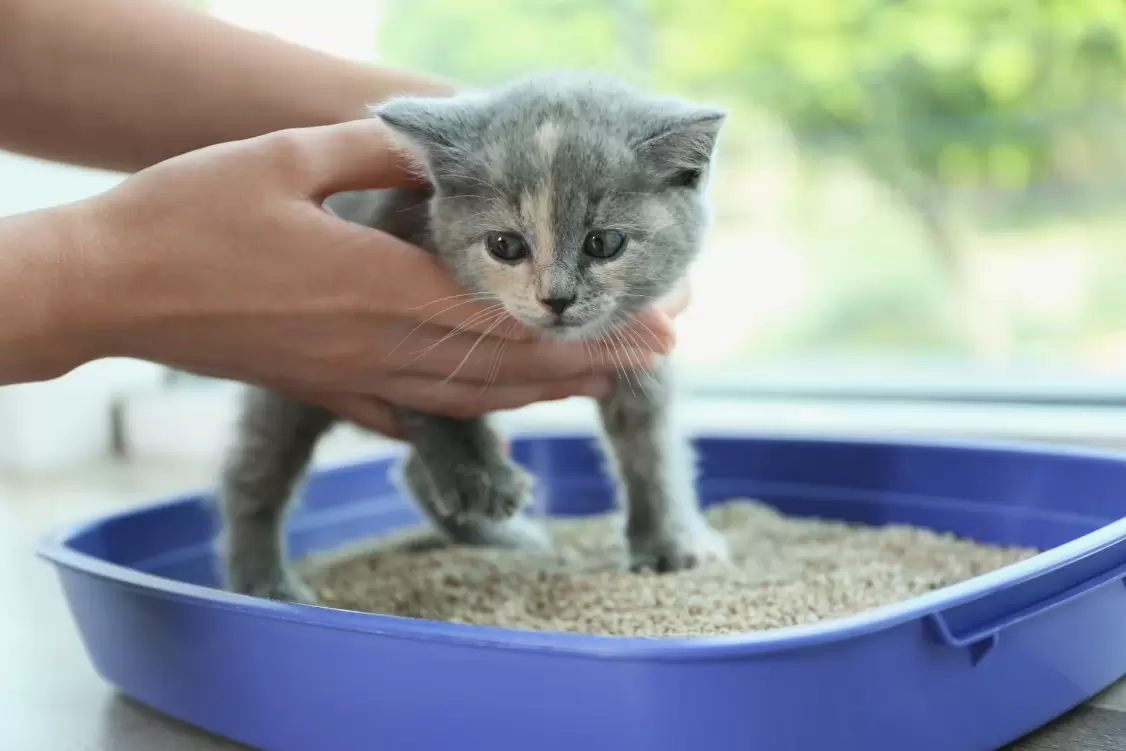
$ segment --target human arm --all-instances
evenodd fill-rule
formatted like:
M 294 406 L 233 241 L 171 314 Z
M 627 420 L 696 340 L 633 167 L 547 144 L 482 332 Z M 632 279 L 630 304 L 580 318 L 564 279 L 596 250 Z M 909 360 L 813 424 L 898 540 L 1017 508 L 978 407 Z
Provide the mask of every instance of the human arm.
M 642 313 L 629 340 L 649 343 L 647 352 L 602 344 L 599 357 L 577 342 L 548 342 L 516 325 L 499 329 L 507 336 L 486 336 L 481 325 L 455 329 L 488 311 L 486 304 L 444 305 L 443 301 L 463 294 L 432 256 L 385 234 L 335 217 L 320 205 L 326 195 L 349 189 L 389 187 L 411 180 L 382 123 L 369 119 L 339 125 L 280 132 L 192 152 L 146 169 L 104 195 L 73 204 L 0 221 L 0 384 L 53 378 L 89 360 L 110 356 L 138 357 L 199 373 L 272 387 L 323 405 L 368 426 L 396 434 L 389 403 L 461 418 L 579 394 L 596 396 L 608 389 L 614 363 L 642 362 L 670 349 L 674 337 L 670 315 L 679 312 L 683 299 Z
M 450 93 L 451 83 L 412 72 L 341 59 L 228 24 L 172 0 L 7 0 L 0 2 L 0 138 L 0 148 L 71 164 L 132 172 L 197 148 L 290 128 L 331 124 L 362 117 L 365 105 L 401 93 Z

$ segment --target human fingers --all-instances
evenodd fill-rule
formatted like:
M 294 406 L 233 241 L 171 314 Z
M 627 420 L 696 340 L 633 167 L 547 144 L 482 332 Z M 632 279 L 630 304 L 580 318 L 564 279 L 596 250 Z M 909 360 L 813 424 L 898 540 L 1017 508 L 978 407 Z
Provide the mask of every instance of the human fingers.
M 689 280 L 685 280 L 681 285 L 677 287 L 674 291 L 659 302 L 656 307 L 670 317 L 674 319 L 684 312 L 691 303 L 692 299 L 692 286 Z
M 304 194 L 321 199 L 337 192 L 425 184 L 425 178 L 416 165 L 415 157 L 398 143 L 387 126 L 375 119 L 363 119 L 339 124 L 283 130 L 261 137 L 261 143 L 275 158 L 285 161 L 295 180 L 294 187 Z
M 664 311 L 656 307 L 650 307 L 639 312 L 623 325 L 604 334 L 599 340 L 599 349 L 618 348 L 627 345 L 651 351 L 661 355 L 669 354 L 675 345 L 676 335 L 672 318 Z
M 577 377 L 553 382 L 538 382 L 488 385 L 470 381 L 440 379 L 429 377 L 401 375 L 383 378 L 378 385 L 380 396 L 385 401 L 418 411 L 460 419 L 467 419 L 493 412 L 514 409 L 540 402 L 560 400 L 576 396 L 600 398 L 608 394 L 613 386 L 610 378 L 602 376 Z
M 385 350 L 380 366 L 383 371 L 497 384 L 559 381 L 590 374 L 608 374 L 625 369 L 651 367 L 656 356 L 641 342 L 622 333 L 604 342 L 561 341 L 555 340 L 511 341 L 490 334 L 450 330 L 428 324 L 403 331 L 396 345 Z M 495 320 L 494 330 L 504 333 L 504 325 Z
M 430 324 L 472 333 L 488 332 L 498 338 L 525 341 L 547 338 L 544 332 L 535 330 L 507 314 L 503 305 L 495 296 L 471 292 L 455 282 L 438 260 L 415 247 L 388 237 L 383 250 L 386 257 L 379 267 L 393 270 L 394 278 L 411 280 L 409 284 L 397 285 L 384 300 L 385 312 L 399 314 L 416 321 L 416 325 Z M 632 345 L 636 344 L 659 354 L 669 354 L 675 344 L 673 320 L 688 304 L 690 292 L 685 284 L 655 305 L 643 310 L 615 331 L 608 332 L 601 338 L 612 341 L 618 332 Z M 503 320 L 503 326 L 494 325 Z
M 620 329 L 621 335 L 616 337 L 614 332 L 610 332 L 602 339 L 612 341 L 620 339 L 636 344 L 660 354 L 669 354 L 675 345 L 676 339 L 674 320 L 687 308 L 691 298 L 691 287 L 686 281 L 671 293 L 653 305 L 640 311 Z
M 491 325 L 492 314 L 503 312 L 504 308 L 497 299 L 489 295 L 473 293 L 457 283 L 439 260 L 418 247 L 384 232 L 342 220 L 326 212 L 320 218 L 322 231 L 329 231 L 336 240 L 336 246 L 358 251 L 369 260 L 367 264 L 377 288 L 377 294 L 369 295 L 371 310 L 388 318 L 399 319 L 421 329 L 427 325 L 480 333 Z M 504 338 L 525 340 L 539 338 L 539 334 L 510 316 Z M 369 259 L 372 253 L 377 254 L 373 262 Z
M 487 333 L 495 338 L 526 342 L 535 340 L 554 341 L 543 332 L 532 329 L 508 314 L 500 302 L 483 295 L 468 292 L 455 286 L 442 289 L 451 293 L 442 297 L 434 297 L 407 309 L 411 316 L 419 321 L 418 325 L 448 326 L 451 330 L 473 334 Z M 666 310 L 675 310 L 684 304 L 678 300 L 673 300 L 667 308 L 650 308 L 643 311 L 620 327 L 605 333 L 589 345 L 603 349 L 638 348 L 660 354 L 669 354 L 675 343 L 675 331 L 672 320 Z M 571 349 L 580 355 L 583 345 L 573 341 Z
M 392 405 L 382 399 L 359 395 L 332 393 L 306 395 L 303 400 L 322 406 L 342 418 L 370 430 L 396 440 L 405 440 L 406 436 L 397 411 Z

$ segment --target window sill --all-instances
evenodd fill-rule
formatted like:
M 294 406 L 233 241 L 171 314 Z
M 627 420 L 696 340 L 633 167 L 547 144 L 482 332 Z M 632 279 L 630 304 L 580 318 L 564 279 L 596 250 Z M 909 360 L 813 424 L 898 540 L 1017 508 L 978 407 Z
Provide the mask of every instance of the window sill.
M 749 395 L 741 398 L 689 397 L 678 410 L 679 423 L 688 431 L 720 433 L 757 432 L 797 435 L 819 434 L 994 439 L 1048 442 L 1126 450 L 1126 408 L 969 402 L 846 400 L 803 398 L 766 398 Z M 212 463 L 220 460 L 236 415 L 237 389 L 224 385 L 210 388 L 160 389 L 133 395 L 123 401 L 120 417 L 122 441 L 127 457 L 134 460 L 181 460 Z M 597 427 L 597 416 L 592 402 L 577 399 L 531 407 L 497 416 L 498 425 L 510 433 L 589 431 Z M 332 432 L 319 446 L 315 461 L 318 466 L 354 460 L 387 446 L 389 442 L 350 427 Z

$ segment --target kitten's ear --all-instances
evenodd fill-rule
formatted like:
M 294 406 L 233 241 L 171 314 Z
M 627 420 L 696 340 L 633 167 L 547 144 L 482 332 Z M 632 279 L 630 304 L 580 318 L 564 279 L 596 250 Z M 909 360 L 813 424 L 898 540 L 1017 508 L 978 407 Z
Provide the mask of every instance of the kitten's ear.
M 478 124 L 477 109 L 466 95 L 455 98 L 396 97 L 368 107 L 369 115 L 379 119 L 403 140 L 418 161 L 417 165 L 426 177 L 433 179 L 447 161 L 455 163 L 464 157 L 464 149 L 459 148 L 474 131 Z
M 726 112 L 717 108 L 705 107 L 685 107 L 674 113 L 662 112 L 636 146 L 639 153 L 667 176 L 671 184 L 682 187 L 696 187 L 710 164 L 720 131 L 726 119 Z
M 399 134 L 406 137 L 422 148 L 452 145 L 450 138 L 456 111 L 449 100 L 411 97 L 397 97 L 368 107 L 368 114 L 381 120 Z

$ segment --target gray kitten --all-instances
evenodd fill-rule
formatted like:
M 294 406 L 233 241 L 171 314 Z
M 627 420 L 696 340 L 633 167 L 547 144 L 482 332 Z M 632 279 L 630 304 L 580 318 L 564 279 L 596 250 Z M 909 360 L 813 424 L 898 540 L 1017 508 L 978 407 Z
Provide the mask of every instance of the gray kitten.
M 517 320 L 561 338 L 595 338 L 623 324 L 632 314 L 675 289 L 698 252 L 708 219 L 704 188 L 724 112 L 673 99 L 650 96 L 612 79 L 573 74 L 540 74 L 492 91 L 443 98 L 398 98 L 374 107 L 372 111 L 417 151 L 433 189 L 341 193 L 325 202 L 340 217 L 395 234 L 436 255 L 463 287 L 497 301 Z M 727 553 L 723 538 L 710 529 L 697 504 L 691 444 L 668 424 L 671 388 L 667 363 L 651 371 L 620 376 L 614 392 L 600 403 L 606 450 L 617 475 L 631 569 L 678 570 Z M 226 585 L 235 592 L 313 603 L 313 597 L 287 567 L 282 530 L 286 508 L 320 438 L 336 419 L 330 412 L 277 393 L 251 388 L 221 481 L 220 504 L 224 519 Z M 546 550 L 551 542 L 539 522 L 522 512 L 533 490 L 530 476 L 504 454 L 485 419 L 460 420 L 403 410 L 402 417 L 412 448 L 402 467 L 402 480 L 435 526 L 457 543 Z

